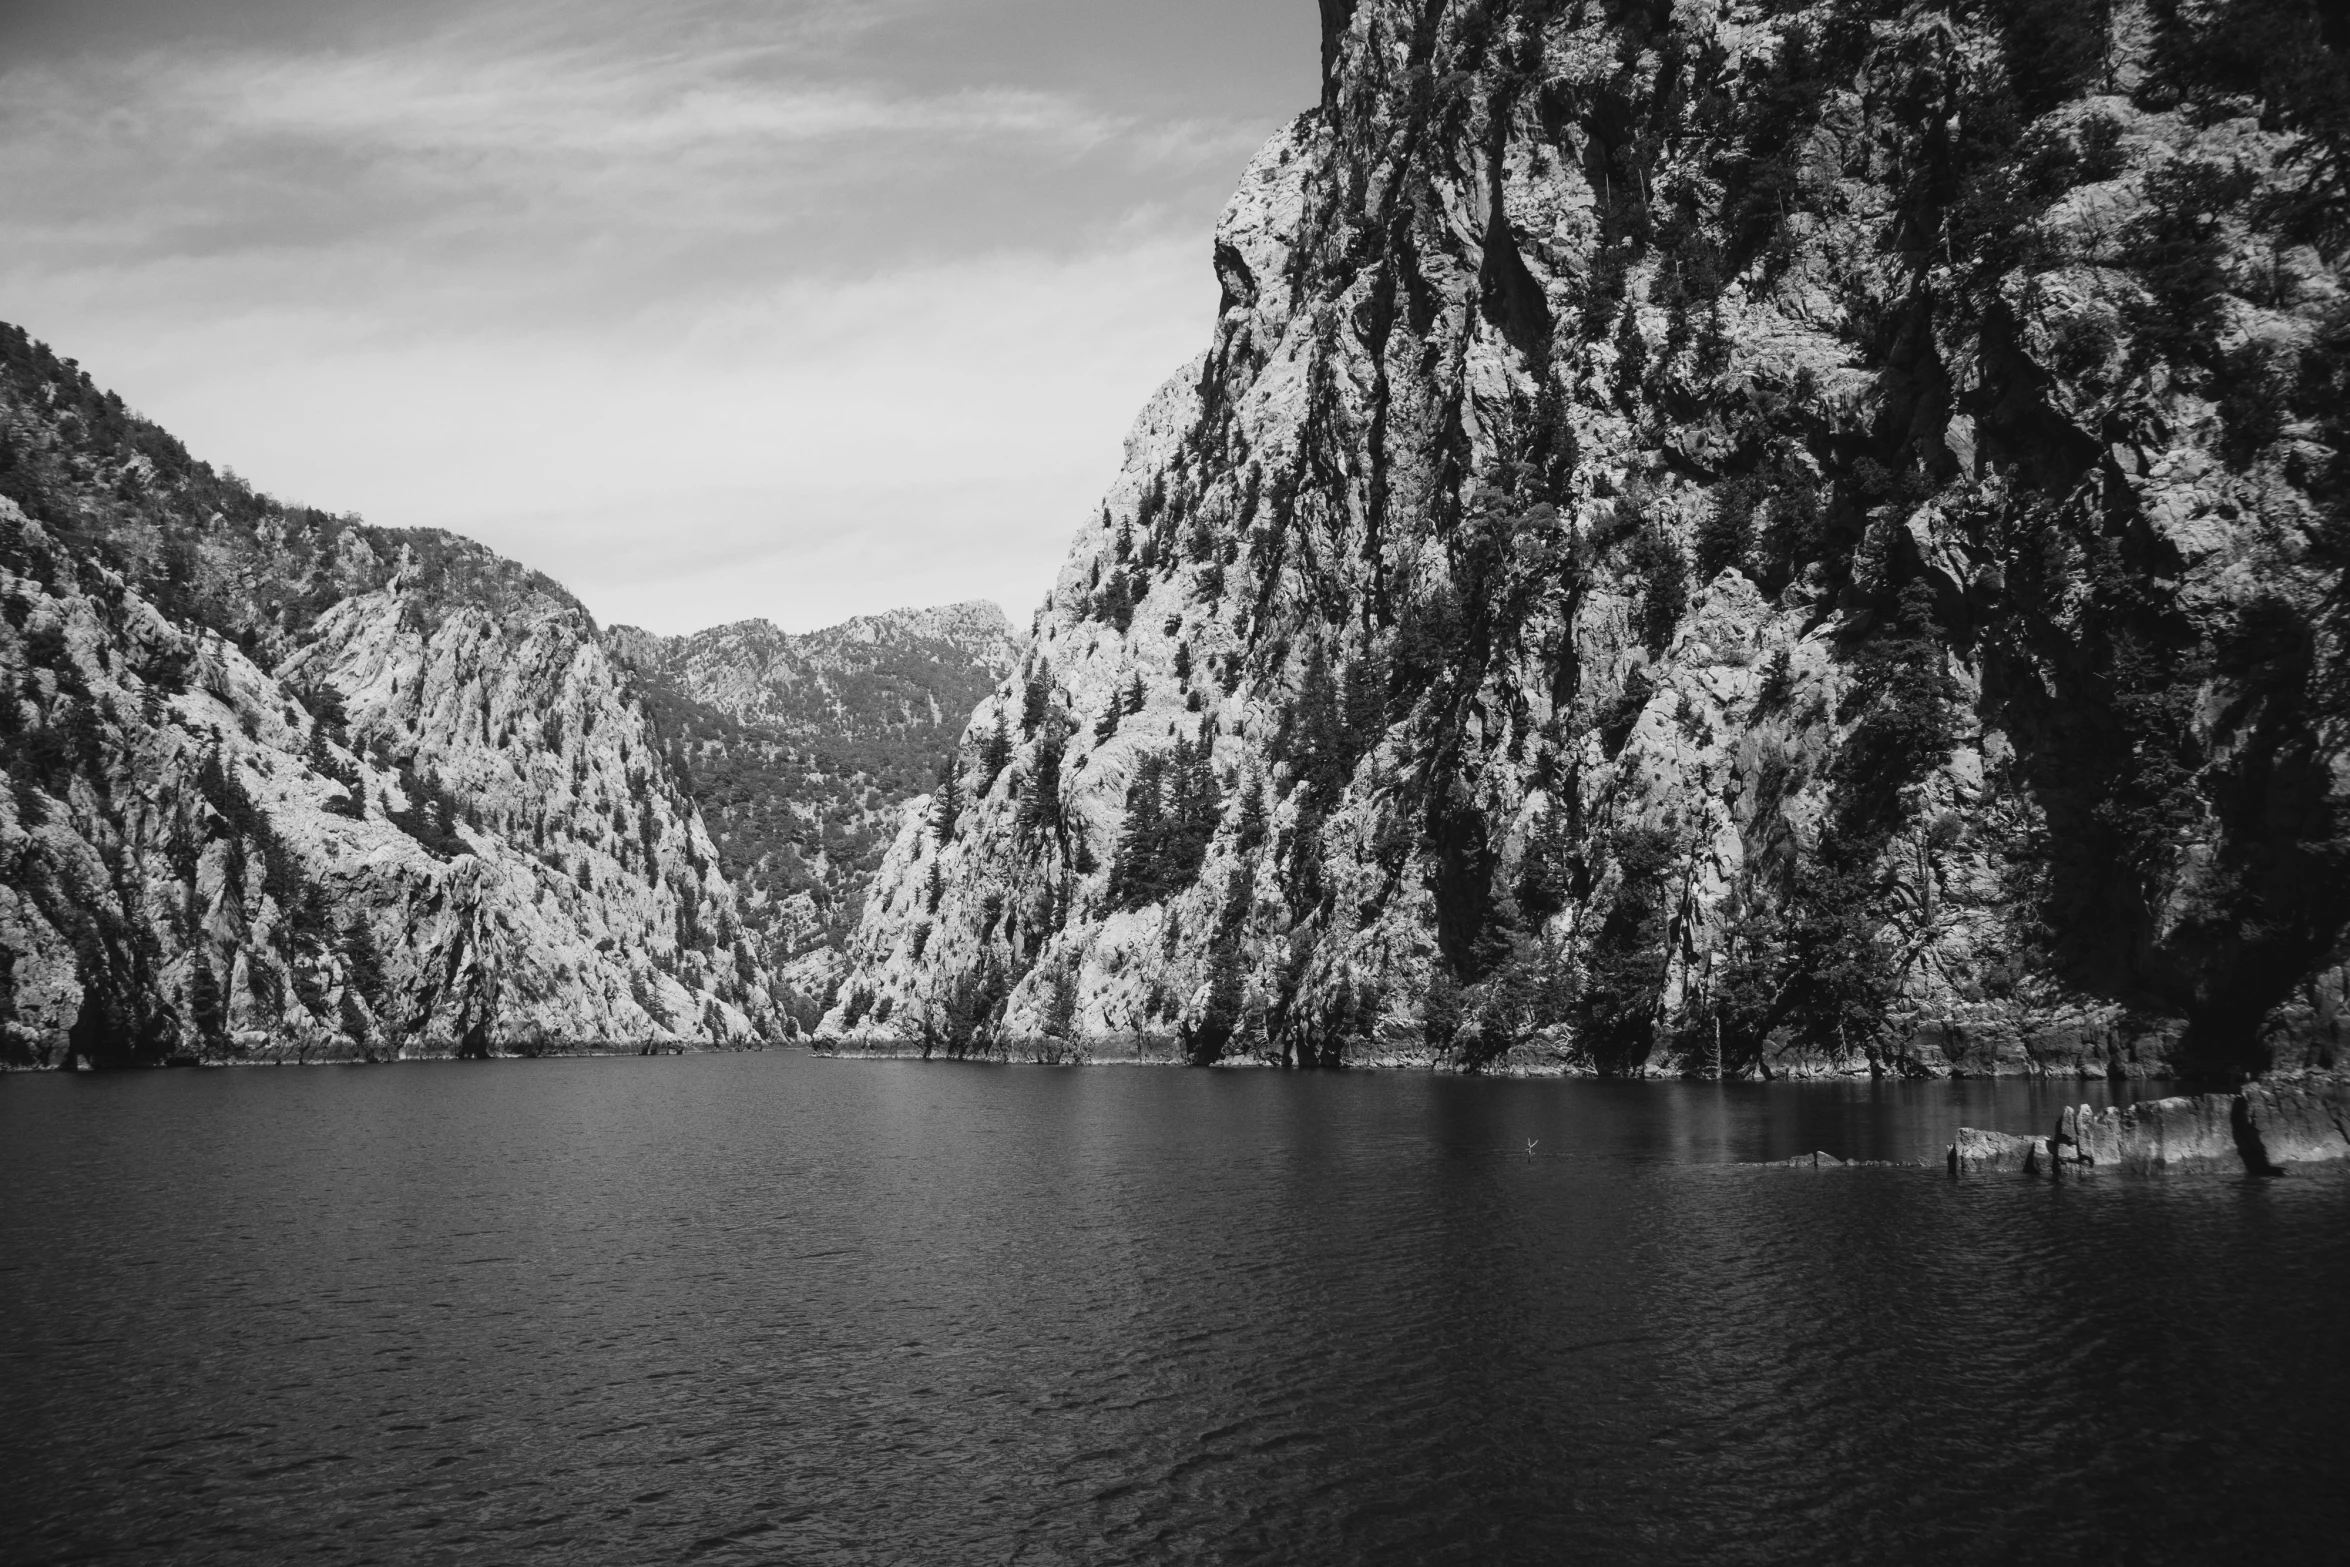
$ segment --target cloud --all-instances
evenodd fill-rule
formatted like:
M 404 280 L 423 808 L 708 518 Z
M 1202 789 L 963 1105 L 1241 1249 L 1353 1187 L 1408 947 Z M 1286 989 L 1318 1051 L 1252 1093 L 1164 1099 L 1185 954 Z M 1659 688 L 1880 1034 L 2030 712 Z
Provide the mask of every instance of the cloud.
M 600 615 L 675 630 L 760 613 L 800 626 L 921 599 L 993 596 L 1024 616 L 1115 467 L 1127 422 L 1159 382 L 1206 342 L 1215 300 L 1207 222 L 1247 156 L 1280 119 L 1171 111 L 1055 79 L 900 69 L 887 29 L 919 24 L 937 0 L 648 8 L 569 1 L 431 10 L 395 32 L 140 44 L 32 56 L 0 71 L 0 207 L 11 214 L 0 305 L 214 459 L 292 500 L 469 533 L 572 584 Z M 346 28 L 391 28 L 408 13 L 362 7 Z M 974 4 L 1045 14 L 1033 0 L 958 0 Z
M 1215 305 L 1213 274 L 1199 246 L 1156 240 L 1066 257 L 999 253 L 846 281 L 791 279 L 755 296 L 690 301 L 608 323 L 386 339 L 371 316 L 256 308 L 208 323 L 118 322 L 83 354 L 149 389 L 139 401 L 185 438 L 278 494 L 394 525 L 438 525 L 474 536 L 571 584 L 600 615 L 675 630 L 756 614 L 807 625 L 932 595 L 999 597 L 1018 615 L 1039 599 L 1067 545 L 1114 474 L 1128 422 L 1159 383 L 1204 343 Z
M 1227 170 L 1261 138 L 1261 127 L 1197 122 L 1169 125 L 1107 110 L 1067 93 L 985 84 L 930 91 L 817 71 L 789 51 L 721 42 L 649 52 L 616 49 L 608 37 L 479 55 L 464 32 L 348 57 L 246 49 L 184 51 L 35 64 L 0 73 L 0 177 L 22 242 L 66 254 L 103 245 L 116 255 L 261 254 L 367 239 L 411 249 L 423 239 L 470 256 L 557 238 L 623 240 L 669 252 L 701 240 L 789 234 L 817 213 L 884 234 L 1000 213 L 1015 188 L 1031 224 L 1093 214 L 1100 181 L 1165 168 Z

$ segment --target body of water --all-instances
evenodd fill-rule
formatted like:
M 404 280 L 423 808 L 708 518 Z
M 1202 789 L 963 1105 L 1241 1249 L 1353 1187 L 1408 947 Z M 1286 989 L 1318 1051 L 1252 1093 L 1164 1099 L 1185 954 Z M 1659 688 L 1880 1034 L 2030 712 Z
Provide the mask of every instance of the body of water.
M 1637 1085 L 1130 1069 L 1061 1072 L 769 1055 L 12 1078 L 0 1085 L 0 1559 L 10 1563 L 2210 1562 L 2337 1561 L 2349 1528 L 2350 1176 L 1952 1180 L 1937 1167 L 1814 1171 L 1750 1165 L 1819 1149 L 1862 1158 L 1932 1159 L 1959 1123 L 2039 1129 L 2081 1084 Z

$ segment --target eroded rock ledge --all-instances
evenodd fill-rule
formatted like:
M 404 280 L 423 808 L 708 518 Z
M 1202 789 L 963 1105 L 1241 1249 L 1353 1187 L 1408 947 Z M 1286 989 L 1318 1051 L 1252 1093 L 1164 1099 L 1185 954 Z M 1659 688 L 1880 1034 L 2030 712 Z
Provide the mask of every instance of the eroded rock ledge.
M 2242 1170 L 2265 1175 L 2281 1174 L 2294 1165 L 2350 1160 L 2350 1080 L 2336 1074 L 2285 1074 L 2252 1083 L 2238 1093 L 2169 1098 L 2098 1110 L 2086 1105 L 2064 1109 L 2051 1136 L 2032 1136 L 1962 1128 L 1945 1156 L 1952 1173 L 2007 1171 L 2081 1176 L 2101 1171 Z

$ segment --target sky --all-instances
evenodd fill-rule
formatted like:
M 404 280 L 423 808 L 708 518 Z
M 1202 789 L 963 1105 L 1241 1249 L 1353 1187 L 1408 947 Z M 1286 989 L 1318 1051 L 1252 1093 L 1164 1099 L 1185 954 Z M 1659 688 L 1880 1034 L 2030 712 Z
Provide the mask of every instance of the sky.
M 287 501 L 470 535 L 567 583 L 602 620 L 676 633 L 758 616 L 802 630 L 893 607 L 992 597 L 1023 623 L 1118 467 L 1124 433 L 1154 388 L 1207 345 L 1215 314 L 1212 225 L 1255 149 L 1317 96 L 1314 0 L 26 0 L 0 0 L 0 315 L 47 341 L 205 457 Z

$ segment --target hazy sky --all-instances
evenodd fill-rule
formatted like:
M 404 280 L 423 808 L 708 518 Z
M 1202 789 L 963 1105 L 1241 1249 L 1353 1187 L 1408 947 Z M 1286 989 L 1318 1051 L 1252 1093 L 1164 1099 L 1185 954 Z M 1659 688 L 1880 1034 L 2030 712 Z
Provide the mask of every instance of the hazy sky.
M 287 500 L 467 533 L 561 578 L 602 617 L 675 632 L 757 615 L 800 629 L 898 605 L 992 596 L 1023 621 L 1118 462 L 1125 429 L 1155 386 L 1207 343 L 1215 306 L 1211 225 L 1252 151 L 1317 94 L 1316 5 L 1297 0 L 0 0 L 0 313 L 48 341 L 208 457 Z

